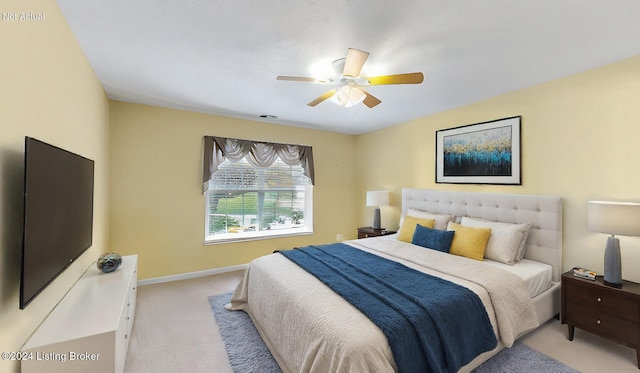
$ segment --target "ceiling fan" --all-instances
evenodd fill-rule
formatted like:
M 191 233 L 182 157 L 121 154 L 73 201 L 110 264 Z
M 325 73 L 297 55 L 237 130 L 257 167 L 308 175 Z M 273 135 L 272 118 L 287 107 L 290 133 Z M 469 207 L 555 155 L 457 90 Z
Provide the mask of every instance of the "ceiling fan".
M 342 106 L 351 107 L 361 102 L 371 109 L 382 102 L 379 99 L 367 92 L 363 87 L 374 85 L 399 84 L 419 84 L 423 82 L 425 76 L 420 72 L 380 76 L 372 77 L 364 77 L 360 76 L 361 70 L 369 55 L 368 52 L 352 48 L 349 49 L 346 57 L 333 61 L 333 67 L 337 75 L 324 81 L 309 77 L 277 76 L 277 80 L 308 82 L 327 84 L 334 84 L 338 86 L 326 92 L 307 104 L 312 107 L 336 95 L 337 100 Z

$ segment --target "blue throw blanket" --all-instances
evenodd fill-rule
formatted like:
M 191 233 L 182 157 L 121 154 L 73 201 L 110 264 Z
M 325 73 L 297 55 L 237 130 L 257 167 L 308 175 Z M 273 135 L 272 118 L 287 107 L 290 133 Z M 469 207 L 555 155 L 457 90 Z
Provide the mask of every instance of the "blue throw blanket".
M 358 309 L 380 328 L 387 339 L 400 372 L 456 372 L 479 354 L 497 347 L 497 340 L 484 307 L 478 296 L 468 289 L 453 283 L 415 270 L 393 261 L 365 252 L 344 244 L 331 244 L 319 246 L 310 246 L 296 250 L 280 251 L 280 253 L 316 277 Z

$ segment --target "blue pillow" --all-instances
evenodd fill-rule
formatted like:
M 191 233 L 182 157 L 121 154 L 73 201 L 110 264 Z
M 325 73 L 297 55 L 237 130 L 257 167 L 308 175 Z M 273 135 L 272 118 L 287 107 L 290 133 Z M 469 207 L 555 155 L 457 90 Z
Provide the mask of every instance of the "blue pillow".
M 430 228 L 417 224 L 412 240 L 412 244 L 418 245 L 427 248 L 437 250 L 442 252 L 449 253 L 455 231 L 444 231 Z

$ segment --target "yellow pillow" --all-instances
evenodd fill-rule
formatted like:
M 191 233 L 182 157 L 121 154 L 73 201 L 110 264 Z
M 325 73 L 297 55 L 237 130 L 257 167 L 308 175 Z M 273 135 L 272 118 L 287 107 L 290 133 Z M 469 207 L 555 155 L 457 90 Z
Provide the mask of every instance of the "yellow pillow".
M 449 221 L 447 229 L 455 231 L 449 253 L 478 260 L 483 260 L 485 250 L 491 234 L 491 228 L 478 228 L 465 226 Z
M 413 236 L 417 225 L 419 224 L 428 228 L 433 228 L 436 219 L 427 219 L 419 218 L 411 216 L 405 216 L 405 217 L 398 233 L 398 240 L 410 243 L 412 242 Z

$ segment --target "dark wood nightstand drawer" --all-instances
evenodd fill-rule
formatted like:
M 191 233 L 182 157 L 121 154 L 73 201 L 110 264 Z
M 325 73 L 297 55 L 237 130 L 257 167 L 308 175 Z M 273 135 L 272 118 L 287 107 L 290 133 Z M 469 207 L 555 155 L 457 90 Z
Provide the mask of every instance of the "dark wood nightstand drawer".
M 362 227 L 358 228 L 358 239 L 388 235 L 396 233 L 396 231 L 390 231 L 386 229 L 383 228 L 379 229 L 375 229 L 371 227 Z
M 568 271 L 561 276 L 561 322 L 568 325 L 568 339 L 573 340 L 575 326 L 580 328 L 635 349 L 638 368 L 640 368 L 640 284 L 624 280 L 621 287 L 612 287 L 604 283 L 602 276 L 596 276 L 595 280 L 582 279 L 573 275 L 573 271 Z
M 608 292 L 601 289 L 584 285 L 580 283 L 570 282 L 566 283 L 567 302 L 575 302 L 594 310 L 611 313 L 617 316 L 634 322 L 638 322 L 638 301 L 635 299 L 618 295 L 612 292 Z
M 609 337 L 620 341 L 626 344 L 636 345 L 638 341 L 638 326 L 636 322 L 626 320 L 606 312 L 601 312 L 596 309 L 579 304 L 568 302 L 566 306 L 567 317 L 571 320 L 575 326 L 600 335 L 605 335 Z

